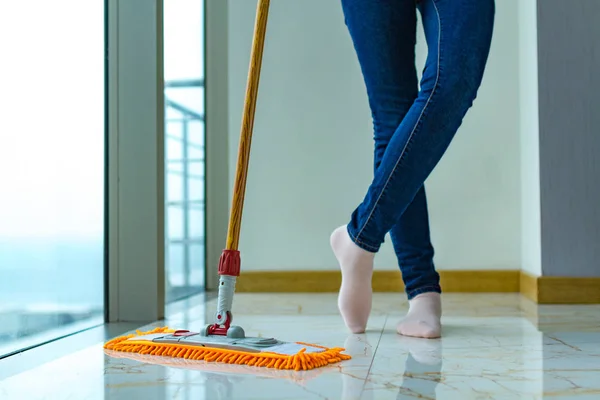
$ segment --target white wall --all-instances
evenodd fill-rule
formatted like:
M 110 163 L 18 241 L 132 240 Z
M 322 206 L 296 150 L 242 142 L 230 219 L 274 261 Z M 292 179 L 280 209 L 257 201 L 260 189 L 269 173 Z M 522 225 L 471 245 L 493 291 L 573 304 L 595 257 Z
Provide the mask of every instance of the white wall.
M 521 227 L 522 249 L 522 269 L 527 272 L 536 276 L 541 276 L 541 220 L 539 150 L 539 131 L 537 41 L 538 36 L 537 27 L 537 0 L 519 1 L 519 66 L 521 153 L 521 159 L 522 171 L 521 175 L 522 213 Z
M 244 270 L 336 269 L 336 264 L 328 246 L 330 230 L 348 221 L 351 212 L 362 199 L 372 177 L 372 128 L 364 85 L 338 1 L 308 0 L 278 0 L 272 2 L 263 64 L 242 230 L 241 247 Z M 437 251 L 436 261 L 439 269 L 519 269 L 521 261 L 520 239 L 521 215 L 518 62 L 518 32 L 514 27 L 518 19 L 517 0 L 498 2 L 495 37 L 485 80 L 475 105 L 449 151 L 427 183 L 434 243 Z M 232 187 L 256 1 L 229 0 L 229 36 L 228 40 L 230 185 Z M 397 263 L 388 241 L 377 260 L 379 269 L 397 269 Z M 418 61 L 420 70 L 426 51 L 423 36 L 419 36 Z

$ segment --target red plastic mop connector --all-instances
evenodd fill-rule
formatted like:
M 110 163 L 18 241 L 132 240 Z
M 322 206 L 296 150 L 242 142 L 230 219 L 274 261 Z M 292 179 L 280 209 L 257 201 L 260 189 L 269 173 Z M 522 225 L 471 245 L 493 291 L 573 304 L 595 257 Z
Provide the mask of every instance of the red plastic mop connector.
M 218 272 L 219 275 L 238 276 L 240 275 L 241 263 L 240 252 L 237 250 L 223 250 L 219 261 Z

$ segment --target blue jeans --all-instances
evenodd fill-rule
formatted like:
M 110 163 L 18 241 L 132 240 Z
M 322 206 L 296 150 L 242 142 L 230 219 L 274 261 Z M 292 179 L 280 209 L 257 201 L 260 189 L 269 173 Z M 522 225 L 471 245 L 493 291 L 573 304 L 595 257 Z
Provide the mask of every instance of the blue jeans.
M 438 275 L 433 264 L 434 251 L 430 238 L 427 204 L 424 183 L 449 146 L 466 113 L 473 103 L 481 83 L 491 44 L 495 12 L 495 0 L 341 0 L 345 19 L 356 51 L 366 87 L 374 126 L 374 178 L 362 202 L 353 212 L 347 228 L 351 238 L 360 247 L 371 252 L 378 252 L 386 234 L 389 233 L 396 253 L 409 299 L 423 292 L 441 292 Z M 415 60 L 417 10 L 420 12 L 428 49 L 428 54 L 419 89 Z

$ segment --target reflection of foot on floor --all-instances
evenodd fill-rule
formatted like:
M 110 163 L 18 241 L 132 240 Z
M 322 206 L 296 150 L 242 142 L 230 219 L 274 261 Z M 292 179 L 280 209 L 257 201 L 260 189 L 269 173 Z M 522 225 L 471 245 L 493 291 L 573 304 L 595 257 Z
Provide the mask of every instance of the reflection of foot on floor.
M 362 393 L 365 383 L 364 379 L 366 378 L 365 374 L 371 363 L 373 355 L 373 346 L 368 342 L 366 334 L 354 334 L 348 336 L 344 342 L 344 346 L 346 353 L 352 356 L 352 359 L 344 362 L 340 371 L 342 379 L 342 391 L 341 400 L 347 400 L 362 399 L 367 400 L 372 399 L 372 392 L 368 393 Z
M 401 385 L 396 399 L 400 400 L 417 398 L 436 399 L 436 390 L 437 386 L 441 380 L 442 360 L 442 345 L 441 340 L 430 340 L 419 338 L 399 336 L 399 344 L 409 352 L 405 364 L 405 369 Z
M 373 347 L 371 343 L 367 340 L 367 335 L 363 334 L 352 334 L 347 337 L 344 343 L 344 348 L 346 349 L 346 353 L 352 356 L 352 359 L 345 361 L 344 365 L 348 366 L 357 365 L 368 365 L 372 359 L 373 353 Z
M 441 337 L 441 297 L 439 293 L 427 292 L 419 295 L 409 301 L 409 310 L 405 318 L 397 325 L 397 332 L 402 335 L 407 336 L 433 339 Z
M 442 360 L 442 340 L 428 340 L 421 338 L 399 336 L 398 339 L 399 344 L 406 350 L 407 350 L 417 363 L 430 366 L 441 364 Z

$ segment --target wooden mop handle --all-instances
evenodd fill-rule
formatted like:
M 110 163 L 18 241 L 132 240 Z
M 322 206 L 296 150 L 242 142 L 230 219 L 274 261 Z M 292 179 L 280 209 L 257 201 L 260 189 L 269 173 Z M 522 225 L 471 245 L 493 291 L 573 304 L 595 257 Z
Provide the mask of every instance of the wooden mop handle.
M 270 0 L 258 0 L 252 47 L 245 98 L 239 145 L 235 179 L 228 229 L 226 250 L 238 250 L 244 200 L 254 120 L 264 45 Z

